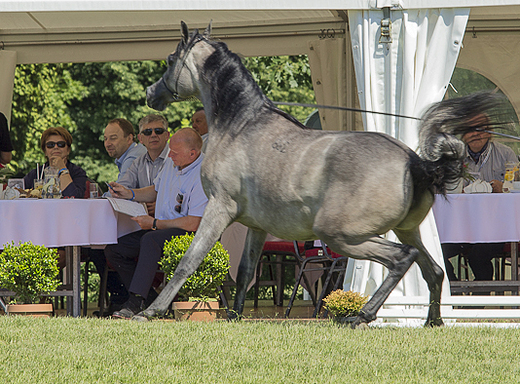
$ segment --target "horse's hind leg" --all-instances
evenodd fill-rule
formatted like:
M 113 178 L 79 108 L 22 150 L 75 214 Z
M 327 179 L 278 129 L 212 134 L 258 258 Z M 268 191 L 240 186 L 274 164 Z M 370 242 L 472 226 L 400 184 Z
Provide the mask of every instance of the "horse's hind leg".
M 440 313 L 440 305 L 442 285 L 444 277 L 444 273 L 442 269 L 434 260 L 423 245 L 418 227 L 416 229 L 409 231 L 404 231 L 394 230 L 401 242 L 412 245 L 420 251 L 416 261 L 420 268 L 424 279 L 426 280 L 430 293 L 430 302 L 428 314 L 425 326 L 441 326 L 443 323 Z
M 369 301 L 365 305 L 358 316 L 351 325 L 355 328 L 364 323 L 368 323 L 376 319 L 377 312 L 384 303 L 392 291 L 402 278 L 416 259 L 420 252 L 412 246 L 394 243 L 379 237 L 373 237 L 363 243 L 355 244 L 341 243 L 339 239 L 330 238 L 326 239 L 322 236 L 321 238 L 327 243 L 332 250 L 341 254 L 348 255 L 357 259 L 366 259 L 377 262 L 385 266 L 388 270 L 388 275 Z
M 233 310 L 228 312 L 228 319 L 234 319 L 241 316 L 243 311 L 247 288 L 252 279 L 256 269 L 263 247 L 267 234 L 266 232 L 249 229 L 247 234 L 243 252 L 239 266 L 237 276 L 237 287 Z

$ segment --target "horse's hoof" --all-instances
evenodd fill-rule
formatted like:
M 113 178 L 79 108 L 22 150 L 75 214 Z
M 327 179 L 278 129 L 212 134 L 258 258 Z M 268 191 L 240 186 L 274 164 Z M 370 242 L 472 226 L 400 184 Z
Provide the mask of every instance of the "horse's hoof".
M 143 322 L 147 322 L 150 320 L 142 313 L 144 312 L 139 312 L 138 314 L 134 315 L 131 319 L 132 321 Z
M 430 328 L 443 326 L 444 324 L 442 318 L 438 317 L 440 318 L 432 319 L 428 319 L 424 325 L 426 327 L 430 327 Z
M 354 329 L 362 329 L 360 330 L 368 329 L 368 323 L 366 319 L 360 316 L 357 316 L 355 320 L 351 323 L 351 328 Z
M 154 309 L 147 309 L 138 313 L 132 317 L 132 320 L 136 321 L 145 322 L 161 316 L 160 312 Z
M 230 310 L 228 311 L 227 312 L 227 316 L 229 321 L 237 321 L 241 320 L 242 316 L 239 314 L 234 310 Z

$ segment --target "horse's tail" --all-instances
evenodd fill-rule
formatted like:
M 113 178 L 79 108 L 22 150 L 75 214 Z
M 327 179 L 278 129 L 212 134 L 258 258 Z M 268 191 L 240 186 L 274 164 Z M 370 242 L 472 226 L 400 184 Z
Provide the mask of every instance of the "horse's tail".
M 491 122 L 497 120 L 498 114 L 493 115 L 489 112 L 500 105 L 503 98 L 495 94 L 487 92 L 480 92 L 471 95 L 454 99 L 445 100 L 435 104 L 427 110 L 423 116 L 419 132 L 419 153 L 423 161 L 424 170 L 428 176 L 428 184 L 438 193 L 446 194 L 446 185 L 455 182 L 462 176 L 463 170 L 462 164 L 465 152 L 465 144 L 456 135 L 464 135 L 465 133 L 481 129 L 491 129 L 497 126 L 498 122 L 493 123 L 495 126 L 468 124 L 471 119 L 481 114 L 486 114 Z

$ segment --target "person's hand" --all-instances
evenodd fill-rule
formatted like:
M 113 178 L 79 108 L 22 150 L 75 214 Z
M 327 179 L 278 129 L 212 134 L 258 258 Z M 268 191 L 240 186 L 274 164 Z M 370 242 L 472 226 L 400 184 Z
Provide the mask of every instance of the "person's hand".
M 502 190 L 503 184 L 501 181 L 497 180 L 492 180 L 490 183 L 492 187 L 492 193 L 500 193 L 504 192 Z
M 127 199 L 131 199 L 134 195 L 131 190 L 115 182 L 111 182 L 107 184 L 111 187 L 110 188 L 109 191 L 113 197 Z
M 131 219 L 138 223 L 139 225 L 143 230 L 152 229 L 154 218 L 148 215 L 144 215 L 140 216 L 132 217 Z
M 155 209 L 156 203 L 155 201 L 153 202 L 149 202 L 145 203 L 147 208 L 148 214 L 152 217 L 154 217 L 155 213 Z
M 50 167 L 56 168 L 59 169 L 66 168 L 66 158 L 67 157 L 63 158 L 60 156 L 57 155 L 49 157 L 49 163 Z

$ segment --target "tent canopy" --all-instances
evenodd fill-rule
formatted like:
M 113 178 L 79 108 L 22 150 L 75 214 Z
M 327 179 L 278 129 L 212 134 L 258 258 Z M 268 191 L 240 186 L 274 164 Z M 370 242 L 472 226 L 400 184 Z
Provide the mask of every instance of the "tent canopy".
M 387 6 L 394 10 L 409 9 L 471 7 L 465 41 L 469 41 L 467 49 L 462 49 L 458 65 L 482 73 L 501 87 L 520 113 L 520 87 L 515 84 L 520 77 L 518 66 L 512 65 L 502 73 L 496 70 L 496 64 L 518 63 L 518 34 L 520 30 L 520 5 L 518 0 L 392 0 L 330 0 L 320 1 L 302 0 L 297 3 L 286 0 L 212 0 L 150 0 L 145 2 L 141 0 L 0 0 L 0 110 L 10 116 L 14 69 L 17 64 L 40 63 L 145 60 L 162 60 L 178 45 L 180 21 L 185 21 L 189 27 L 203 29 L 213 19 L 213 37 L 225 41 L 231 50 L 244 56 L 265 56 L 306 54 L 310 57 L 314 88 L 319 102 L 354 107 L 357 99 L 352 65 L 350 56 L 348 10 L 371 10 Z M 359 124 L 347 117 L 329 111 L 320 111 L 320 118 L 325 129 L 351 129 Z M 481 51 L 494 44 L 497 48 L 487 59 L 481 60 Z M 344 50 L 344 54 L 331 51 L 338 49 Z
M 113 61 L 126 60 L 163 59 L 178 42 L 180 21 L 184 20 L 190 28 L 205 28 L 209 21 L 213 20 L 213 36 L 225 40 L 232 50 L 246 56 L 256 56 L 308 54 L 308 40 L 333 37 L 343 38 L 348 29 L 347 10 L 368 9 L 391 5 L 398 9 L 472 7 L 467 31 L 482 31 L 496 33 L 507 31 L 520 31 L 520 6 L 517 1 L 481 0 L 370 0 L 291 1 L 281 0 L 274 1 L 204 0 L 150 0 L 145 2 L 138 0 L 86 1 L 65 0 L 1 0 L 0 5 L 0 50 L 17 51 L 16 63 Z

